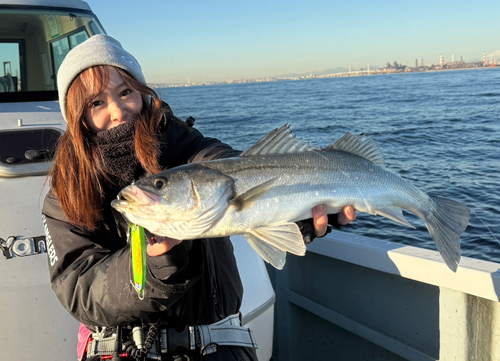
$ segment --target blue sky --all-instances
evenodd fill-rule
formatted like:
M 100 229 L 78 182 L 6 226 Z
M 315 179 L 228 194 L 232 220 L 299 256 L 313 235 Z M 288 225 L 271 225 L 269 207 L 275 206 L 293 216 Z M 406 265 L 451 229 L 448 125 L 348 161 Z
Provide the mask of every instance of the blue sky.
M 86 0 L 109 34 L 117 39 L 140 61 L 148 83 L 179 83 L 276 76 L 295 73 L 312 73 L 338 67 L 357 69 L 368 66 L 381 66 L 396 61 L 413 66 L 416 58 L 428 64 L 438 64 L 441 53 L 450 62 L 453 53 L 456 61 L 462 56 L 465 61 L 482 58 L 483 51 L 500 59 L 500 47 L 498 25 L 500 1 L 483 1 L 474 5 L 472 1 L 400 1 L 387 0 L 383 2 L 362 0 L 342 1 L 276 1 L 266 0 L 240 1 L 196 0 L 184 1 L 162 0 Z

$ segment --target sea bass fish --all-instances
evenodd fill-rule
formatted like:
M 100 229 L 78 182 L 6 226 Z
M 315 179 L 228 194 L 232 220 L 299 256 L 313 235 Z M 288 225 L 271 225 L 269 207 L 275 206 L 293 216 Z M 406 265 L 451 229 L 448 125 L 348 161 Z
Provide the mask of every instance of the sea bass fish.
M 377 143 L 364 135 L 356 136 L 348 133 L 333 144 L 324 148 L 313 146 L 295 137 L 286 125 L 271 132 L 238 157 L 229 158 L 179 166 L 141 180 L 123 189 L 112 203 L 113 207 L 124 214 L 129 221 L 142 226 L 154 234 L 183 240 L 243 234 L 251 245 L 263 259 L 278 269 L 282 269 L 285 263 L 286 252 L 303 256 L 306 250 L 301 233 L 295 222 L 312 217 L 312 208 L 317 205 L 325 204 L 329 215 L 337 213 L 346 205 L 352 205 L 357 211 L 385 217 L 403 225 L 413 227 L 403 216 L 402 209 L 412 212 L 423 220 L 432 236 L 445 263 L 451 270 L 456 271 L 460 260 L 460 235 L 468 225 L 470 212 L 469 208 L 459 202 L 439 197 L 430 197 L 406 180 L 386 170 L 383 155 Z

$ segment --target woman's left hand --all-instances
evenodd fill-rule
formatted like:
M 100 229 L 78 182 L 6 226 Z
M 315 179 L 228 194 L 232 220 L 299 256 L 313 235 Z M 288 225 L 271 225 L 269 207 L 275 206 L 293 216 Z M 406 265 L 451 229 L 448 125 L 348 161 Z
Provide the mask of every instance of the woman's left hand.
M 157 237 L 157 239 L 161 242 L 152 244 L 147 244 L 147 253 L 150 257 L 154 257 L 159 256 L 164 254 L 170 250 L 178 244 L 182 242 L 183 241 L 167 237 Z
M 319 205 L 312 208 L 313 221 L 315 229 L 315 235 L 318 237 L 322 237 L 326 234 L 328 225 L 328 216 L 326 212 L 326 205 Z M 337 216 L 338 224 L 342 225 L 346 225 L 356 219 L 357 213 L 355 209 L 351 206 L 347 204 Z

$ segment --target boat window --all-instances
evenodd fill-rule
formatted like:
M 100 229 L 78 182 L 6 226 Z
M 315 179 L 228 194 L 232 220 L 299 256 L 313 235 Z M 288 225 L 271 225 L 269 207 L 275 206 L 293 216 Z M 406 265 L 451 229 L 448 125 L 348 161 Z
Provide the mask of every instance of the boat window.
M 70 50 L 75 47 L 89 38 L 86 30 L 81 30 L 74 34 L 69 36 L 63 37 L 51 43 L 55 69 L 54 73 L 57 74 L 60 66 L 65 57 Z
M 13 74 L 20 74 L 20 59 L 19 44 L 15 42 L 7 42 L 3 43 L 0 43 L 0 52 L 1 56 L 0 71 L 0 92 L 13 92 L 18 90 L 18 77 Z
M 0 8 L 0 102 L 57 100 L 57 91 L 56 74 L 64 58 L 70 50 L 93 35 L 105 33 L 100 23 L 92 12 L 79 10 L 36 8 L 31 7 L 27 9 L 13 8 Z

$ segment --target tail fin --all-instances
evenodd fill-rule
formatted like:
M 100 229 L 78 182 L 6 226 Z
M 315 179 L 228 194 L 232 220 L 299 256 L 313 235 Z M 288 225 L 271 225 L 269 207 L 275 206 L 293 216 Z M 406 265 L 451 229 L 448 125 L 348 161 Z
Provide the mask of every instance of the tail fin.
M 458 202 L 449 199 L 437 197 L 430 197 L 434 203 L 432 214 L 424 220 L 429 231 L 433 238 L 442 257 L 446 264 L 452 271 L 456 272 L 460 258 L 460 235 L 466 228 L 469 221 L 470 209 L 464 205 Z

